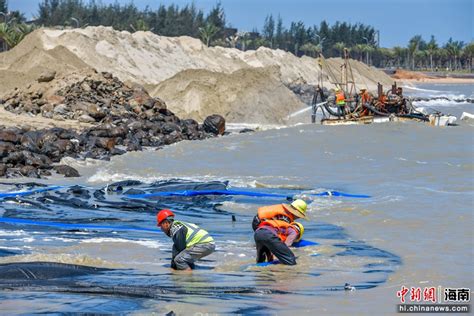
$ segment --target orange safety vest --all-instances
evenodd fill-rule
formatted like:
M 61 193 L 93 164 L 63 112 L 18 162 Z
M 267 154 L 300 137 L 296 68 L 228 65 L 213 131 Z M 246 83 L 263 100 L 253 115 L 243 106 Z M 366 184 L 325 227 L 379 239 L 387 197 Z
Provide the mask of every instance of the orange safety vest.
M 262 227 L 268 225 L 278 229 L 278 230 L 282 229 L 285 230 L 292 226 L 291 224 L 286 222 L 282 220 L 274 219 L 276 216 L 281 215 L 288 217 L 290 219 L 290 223 L 294 221 L 294 215 L 290 213 L 286 210 L 282 204 L 274 205 L 260 207 L 258 210 L 257 215 L 261 222 L 258 227 Z M 287 235 L 280 232 L 278 232 L 278 236 L 283 242 L 287 239 Z
M 343 92 L 341 91 L 336 94 L 336 104 L 339 105 L 345 105 L 345 97 Z

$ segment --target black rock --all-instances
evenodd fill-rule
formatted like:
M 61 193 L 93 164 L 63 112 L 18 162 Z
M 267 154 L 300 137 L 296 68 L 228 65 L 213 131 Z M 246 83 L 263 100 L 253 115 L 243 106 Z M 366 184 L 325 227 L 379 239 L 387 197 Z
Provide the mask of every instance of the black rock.
M 15 144 L 19 142 L 20 138 L 17 131 L 15 130 L 9 130 L 5 129 L 7 130 L 0 130 L 0 141 L 8 142 L 13 143 Z
M 22 176 L 34 178 L 40 178 L 40 175 L 38 169 L 32 166 L 24 166 L 20 168 L 20 171 L 19 171 Z
M 23 154 L 23 152 L 13 151 L 15 152 L 10 152 L 7 157 L 3 158 L 3 162 L 6 163 L 10 163 L 13 165 L 15 165 L 24 164 L 25 158 Z
M 246 133 L 255 132 L 255 130 L 249 128 L 245 128 L 241 130 L 240 129 L 239 133 Z
M 203 123 L 204 131 L 216 135 L 222 135 L 225 131 L 225 119 L 220 115 L 215 114 L 207 117 Z
M 51 168 L 51 166 L 52 162 L 50 158 L 44 155 L 40 154 L 32 153 L 28 151 L 24 150 L 26 151 L 22 151 L 24 158 L 26 167 L 27 166 L 31 166 L 37 168 L 47 169 Z
M 53 169 L 59 174 L 61 174 L 65 176 L 66 177 L 80 177 L 80 176 L 79 172 L 75 169 L 69 166 L 65 165 L 58 165 L 53 167 Z
M 181 129 L 177 124 L 169 122 L 161 125 L 161 130 L 163 134 L 168 135 L 166 134 L 170 134 L 173 132 L 181 132 Z
M 110 154 L 113 155 L 121 155 L 126 153 L 126 151 L 118 148 L 113 148 L 110 150 Z
M 6 142 L 0 141 L 0 158 L 3 158 L 9 155 L 9 153 L 13 152 L 15 151 L 15 147 L 12 143 L 8 142 Z

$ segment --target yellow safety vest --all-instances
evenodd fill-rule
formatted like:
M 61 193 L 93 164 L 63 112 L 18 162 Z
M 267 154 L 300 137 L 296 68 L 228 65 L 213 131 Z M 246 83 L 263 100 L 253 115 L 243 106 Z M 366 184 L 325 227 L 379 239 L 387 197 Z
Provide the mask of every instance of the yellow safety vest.
M 212 237 L 208 234 L 208 232 L 200 228 L 196 225 L 191 223 L 187 223 L 178 221 L 175 221 L 175 223 L 180 224 L 186 227 L 187 228 L 186 241 L 186 248 L 189 248 L 199 243 L 207 243 L 212 242 L 214 241 Z
M 336 104 L 339 106 L 345 105 L 345 97 L 343 92 L 340 92 L 336 94 Z

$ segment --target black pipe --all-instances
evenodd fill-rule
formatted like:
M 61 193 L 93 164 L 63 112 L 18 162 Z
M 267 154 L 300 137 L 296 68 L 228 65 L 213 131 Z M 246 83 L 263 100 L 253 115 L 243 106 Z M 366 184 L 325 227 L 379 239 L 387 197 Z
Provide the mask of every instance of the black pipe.
M 385 113 L 380 111 L 373 106 L 368 103 L 365 103 L 364 106 L 373 112 L 379 115 L 384 116 L 390 116 L 390 113 Z

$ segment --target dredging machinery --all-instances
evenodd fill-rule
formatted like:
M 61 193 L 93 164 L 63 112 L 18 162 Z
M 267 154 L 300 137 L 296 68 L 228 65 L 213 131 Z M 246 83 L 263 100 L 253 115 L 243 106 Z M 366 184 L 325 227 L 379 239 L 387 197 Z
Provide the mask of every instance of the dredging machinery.
M 320 109 L 322 114 L 320 123 L 324 125 L 340 125 L 361 124 L 380 123 L 392 121 L 412 121 L 425 122 L 435 126 L 442 126 L 455 125 L 456 117 L 436 111 L 429 113 L 423 112 L 415 107 L 410 98 L 404 96 L 402 87 L 398 87 L 395 82 L 390 89 L 384 91 L 384 86 L 378 82 L 376 95 L 372 94 L 365 88 L 356 90 L 354 78 L 349 60 L 349 54 L 347 48 L 344 51 L 344 62 L 341 67 L 340 79 L 338 79 L 330 67 L 328 67 L 323 56 L 321 54 L 319 66 L 325 68 L 330 80 L 336 87 L 333 94 L 326 95 L 323 90 L 321 77 L 320 83 L 317 87 L 312 102 L 312 114 L 311 119 L 312 123 L 316 123 L 317 113 Z

